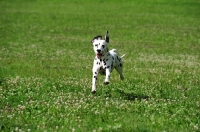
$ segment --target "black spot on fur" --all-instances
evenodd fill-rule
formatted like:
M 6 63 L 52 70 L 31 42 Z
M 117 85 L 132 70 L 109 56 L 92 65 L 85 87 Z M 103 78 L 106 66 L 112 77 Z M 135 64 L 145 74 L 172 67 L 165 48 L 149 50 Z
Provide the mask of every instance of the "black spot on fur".
M 97 81 L 97 76 L 95 76 L 94 77 Z
M 122 67 L 122 64 L 120 62 L 119 66 Z
M 94 73 L 97 74 L 97 72 Z
M 105 60 L 108 61 L 108 59 Z
M 102 59 L 99 60 L 102 61 Z
M 120 59 L 117 55 L 117 59 L 120 61 L 121 61 L 121 57 Z
M 111 68 L 109 67 L 111 66 L 107 66 L 107 69 Z
M 111 58 L 114 60 L 114 57 Z
M 98 65 L 100 65 L 100 62 L 95 63 Z

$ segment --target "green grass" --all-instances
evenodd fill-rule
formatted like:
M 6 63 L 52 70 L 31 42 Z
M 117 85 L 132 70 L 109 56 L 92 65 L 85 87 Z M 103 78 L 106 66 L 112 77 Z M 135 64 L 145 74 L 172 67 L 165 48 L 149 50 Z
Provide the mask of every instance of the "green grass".
M 7 1 L 0 1 L 0 131 L 64 131 L 85 131 L 98 132 L 103 131 L 153 132 L 157 131 L 176 132 L 183 132 L 200 131 L 200 2 L 197 0 L 178 0 L 174 1 L 160 0 L 139 0 L 124 2 L 116 0 L 105 1 L 97 0 L 71 1 L 54 0 L 48 1 L 9 0 Z M 124 60 L 124 70 L 125 80 L 121 82 L 116 71 L 112 71 L 111 83 L 105 87 L 103 84 L 104 77 L 100 75 L 97 85 L 97 93 L 94 95 L 91 94 L 92 67 L 94 55 L 91 40 L 95 35 L 104 35 L 107 29 L 110 34 L 110 49 L 114 48 L 118 49 L 120 55 L 126 53 Z

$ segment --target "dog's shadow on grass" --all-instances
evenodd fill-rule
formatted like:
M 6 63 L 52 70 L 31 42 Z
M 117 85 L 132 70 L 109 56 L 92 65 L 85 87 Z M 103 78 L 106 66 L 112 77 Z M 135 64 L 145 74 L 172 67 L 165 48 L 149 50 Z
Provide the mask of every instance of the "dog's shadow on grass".
M 123 91 L 119 89 L 117 89 L 117 92 L 119 92 L 121 97 L 126 100 L 132 101 L 137 100 L 148 99 L 151 97 L 144 95 L 139 95 L 132 93 L 126 93 Z

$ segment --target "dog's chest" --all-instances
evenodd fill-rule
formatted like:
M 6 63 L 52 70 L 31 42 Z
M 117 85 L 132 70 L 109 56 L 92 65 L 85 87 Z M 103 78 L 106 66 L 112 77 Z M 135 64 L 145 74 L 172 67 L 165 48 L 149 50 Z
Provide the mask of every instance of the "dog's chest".
M 106 73 L 106 69 L 111 69 L 111 71 L 112 71 L 116 64 L 115 61 L 116 60 L 114 56 L 111 55 L 113 54 L 110 54 L 103 59 L 98 59 L 96 56 L 95 60 L 94 65 L 99 72 L 100 74 L 105 75 Z

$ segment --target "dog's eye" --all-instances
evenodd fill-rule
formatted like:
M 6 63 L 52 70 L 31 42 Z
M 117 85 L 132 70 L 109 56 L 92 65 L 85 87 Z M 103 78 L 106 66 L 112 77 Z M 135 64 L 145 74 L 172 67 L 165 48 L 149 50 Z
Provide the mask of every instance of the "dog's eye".
M 103 49 L 105 46 L 106 45 L 102 45 Z
M 95 44 L 96 48 L 98 45 L 99 44 Z

